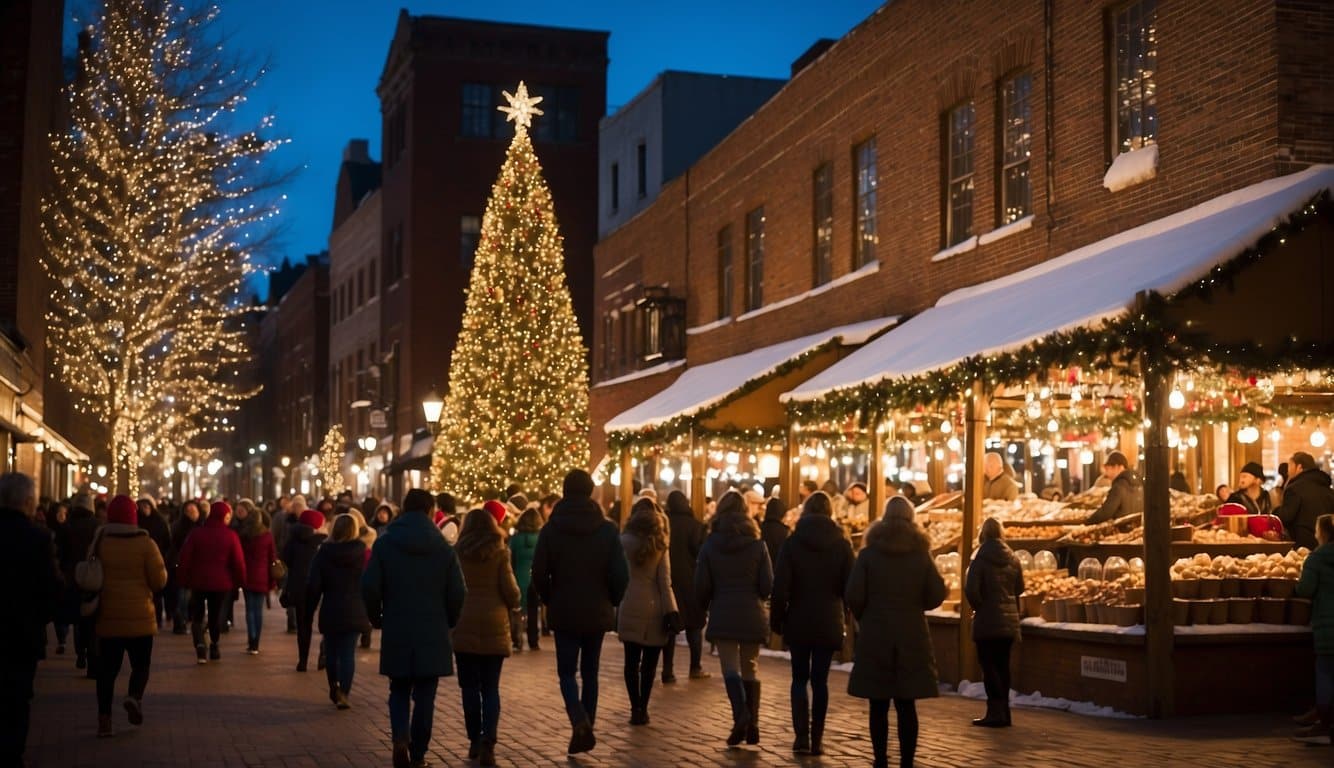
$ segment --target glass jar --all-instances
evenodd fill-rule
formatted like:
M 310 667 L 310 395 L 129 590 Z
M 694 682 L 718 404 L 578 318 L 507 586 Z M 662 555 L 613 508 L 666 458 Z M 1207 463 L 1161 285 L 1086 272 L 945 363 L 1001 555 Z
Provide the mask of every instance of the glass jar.
M 1096 580 L 1101 581 L 1103 577 L 1103 565 L 1097 558 L 1089 557 L 1083 559 L 1079 564 L 1077 572 L 1079 579 Z

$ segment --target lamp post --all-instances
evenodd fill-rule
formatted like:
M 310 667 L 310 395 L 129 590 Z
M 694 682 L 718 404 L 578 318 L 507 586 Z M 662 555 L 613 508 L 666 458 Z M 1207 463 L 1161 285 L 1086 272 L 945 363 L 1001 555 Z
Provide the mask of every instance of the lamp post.
M 438 436 L 440 424 L 441 415 L 444 403 L 434 386 L 433 386 L 421 403 L 427 424 L 433 437 Z

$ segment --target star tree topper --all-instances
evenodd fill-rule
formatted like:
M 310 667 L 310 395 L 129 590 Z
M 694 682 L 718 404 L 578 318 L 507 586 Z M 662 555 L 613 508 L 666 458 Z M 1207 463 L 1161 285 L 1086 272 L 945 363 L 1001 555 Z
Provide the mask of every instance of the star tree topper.
M 501 91 L 508 102 L 510 106 L 497 106 L 498 110 L 507 114 L 506 120 L 516 122 L 516 128 L 525 130 L 531 126 L 533 116 L 545 114 L 535 105 L 544 100 L 542 96 L 529 97 L 525 83 L 521 81 L 513 95 L 507 91 Z

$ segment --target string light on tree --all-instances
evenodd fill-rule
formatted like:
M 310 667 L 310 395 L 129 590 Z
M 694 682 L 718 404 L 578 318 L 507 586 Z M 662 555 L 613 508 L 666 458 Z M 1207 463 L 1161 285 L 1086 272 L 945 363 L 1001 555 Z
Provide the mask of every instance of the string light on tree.
M 579 333 L 564 272 L 563 246 L 550 195 L 528 133 L 542 97 L 531 97 L 522 81 L 513 94 L 504 92 L 509 105 L 498 107 L 515 126 L 515 134 L 486 208 L 460 332 L 451 360 L 448 389 L 432 462 L 433 487 L 474 498 L 485 498 L 515 481 L 534 494 L 558 489 L 567 470 L 589 466 L 588 372 L 586 351 Z
M 341 464 L 346 451 L 346 441 L 340 424 L 333 424 L 325 435 L 318 456 L 318 476 L 323 479 L 325 493 L 331 495 L 341 492 L 343 480 Z

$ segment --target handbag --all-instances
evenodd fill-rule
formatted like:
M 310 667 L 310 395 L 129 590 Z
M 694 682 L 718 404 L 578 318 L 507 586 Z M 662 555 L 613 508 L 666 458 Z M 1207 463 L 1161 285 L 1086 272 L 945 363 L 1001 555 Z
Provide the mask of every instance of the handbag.
M 101 531 L 99 531 L 90 550 L 87 559 L 76 564 L 75 569 L 75 583 L 83 593 L 80 603 L 80 616 L 85 617 L 91 617 L 96 615 L 100 608 L 100 593 L 103 588 L 105 576 L 103 566 L 99 555 L 100 551 Z
M 277 582 L 281 582 L 287 574 L 287 568 L 283 562 L 279 559 L 274 559 L 269 565 L 269 574 L 272 581 Z
M 667 612 L 663 617 L 663 622 L 664 630 L 669 634 L 676 634 L 682 632 L 685 628 L 683 620 L 679 611 Z

